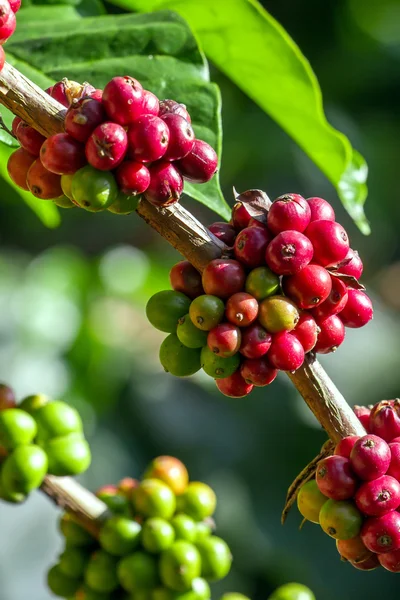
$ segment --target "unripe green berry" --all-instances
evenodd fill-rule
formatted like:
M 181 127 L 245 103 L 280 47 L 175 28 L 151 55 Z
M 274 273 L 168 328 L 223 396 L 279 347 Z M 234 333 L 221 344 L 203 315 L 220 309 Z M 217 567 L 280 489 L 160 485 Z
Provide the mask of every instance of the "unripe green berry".
M 139 544 L 142 527 L 134 520 L 121 516 L 114 516 L 107 520 L 100 533 L 99 539 L 100 543 L 104 550 L 115 556 L 123 556 L 132 553 Z
M 211 596 L 210 588 L 206 580 L 199 577 L 193 580 L 190 590 L 182 592 L 175 592 L 165 587 L 161 587 L 154 590 L 152 596 L 152 600 L 210 600 Z
M 232 356 L 225 358 L 218 356 L 207 346 L 202 347 L 200 359 L 201 365 L 206 374 L 215 379 L 222 379 L 230 376 L 239 369 L 240 361 L 240 356 L 238 352 Z
M 273 593 L 267 600 L 315 600 L 315 596 L 309 588 L 301 584 L 295 583 L 288 583 L 276 589 Z
M 144 552 L 139 551 L 123 558 L 118 565 L 118 578 L 121 585 L 127 592 L 135 593 L 140 590 L 149 590 L 155 587 L 158 583 L 158 567 L 155 558 Z
M 174 541 L 175 537 L 174 529 L 170 523 L 164 519 L 158 517 L 154 517 L 146 520 L 143 526 L 142 537 L 142 545 L 148 552 L 156 554 L 168 549 Z
M 190 314 L 188 314 L 179 319 L 178 324 L 176 331 L 179 341 L 185 346 L 192 349 L 204 347 L 207 343 L 207 339 L 208 333 L 199 329 L 199 328 L 194 325 L 190 318 Z
M 6 493 L 14 494 L 16 493 L 27 494 L 41 485 L 48 469 L 48 461 L 46 453 L 38 446 L 34 445 L 27 445 L 25 446 L 20 446 L 13 451 L 7 458 L 3 464 L 1 473 L 2 483 Z
M 136 490 L 134 496 L 134 505 L 137 512 L 146 517 L 160 517 L 169 520 L 174 513 L 176 508 L 176 498 L 170 487 L 164 483 L 156 479 L 144 479 Z
M 5 487 L 2 481 L 2 473 L 0 467 L 0 499 L 6 502 L 16 504 L 22 503 L 26 500 L 27 496 L 26 494 L 9 492 Z
M 49 466 L 49 473 L 53 475 L 62 476 L 71 476 L 80 474 L 87 470 L 91 462 L 91 454 L 89 445 L 81 433 L 73 433 L 65 436 L 51 439 L 44 443 L 43 446 L 48 456 Z
M 62 573 L 68 577 L 73 578 L 82 578 L 89 560 L 89 555 L 82 549 L 71 547 L 73 548 L 66 548 L 59 558 L 59 569 Z
M 222 596 L 220 600 L 250 600 L 250 598 L 239 593 L 227 593 Z
M 20 409 L 25 411 L 31 415 L 34 416 L 37 411 L 45 405 L 49 403 L 51 400 L 49 397 L 43 394 L 38 394 L 34 395 L 31 395 L 24 398 L 19 405 Z
M 47 577 L 47 582 L 48 586 L 52 593 L 58 596 L 63 598 L 73 596 L 79 588 L 80 584 L 80 580 L 71 578 L 63 574 L 60 570 L 58 565 L 54 565 L 48 572 Z
M 146 306 L 146 315 L 153 327 L 167 333 L 175 333 L 179 319 L 189 312 L 190 300 L 184 293 L 171 290 L 164 290 L 153 295 L 149 300 Z
M 82 421 L 80 416 L 76 409 L 61 401 L 55 401 L 46 404 L 35 412 L 35 417 L 38 428 L 38 438 L 42 441 L 50 440 L 54 438 L 63 437 L 72 433 L 81 433 L 83 429 Z
M 96 591 L 109 593 L 115 590 L 118 586 L 117 569 L 118 559 L 112 556 L 103 550 L 99 550 L 91 556 L 85 572 L 85 583 L 91 588 Z
M 36 436 L 37 428 L 35 420 L 28 414 L 25 411 L 18 408 L 11 408 L 0 412 L 0 444 L 9 450 L 22 445 L 30 444 Z
M 177 540 L 182 540 L 190 542 L 194 542 L 196 540 L 197 532 L 197 523 L 190 517 L 184 514 L 178 514 L 172 518 L 171 524 L 173 527 L 175 532 L 175 536 Z
M 159 566 L 162 583 L 167 587 L 175 591 L 182 592 L 190 590 L 193 580 L 200 576 L 201 572 L 201 562 L 200 555 L 197 549 L 194 545 L 184 541 L 176 541 L 171 547 L 163 552 L 161 556 Z
M 216 506 L 216 496 L 213 490 L 206 484 L 202 482 L 190 482 L 184 493 L 180 498 L 180 510 L 197 521 L 202 521 L 214 513 Z
M 130 516 L 130 503 L 127 497 L 123 493 L 119 492 L 117 486 L 103 486 L 96 494 L 97 497 L 104 502 L 111 511 L 116 514 L 121 515 L 128 517 Z
M 213 530 L 213 529 L 209 523 L 202 521 L 197 523 L 196 524 L 196 537 L 195 539 L 196 543 L 210 536 Z
M 166 372 L 168 372 L 177 377 L 184 377 L 192 375 L 200 370 L 200 349 L 190 349 L 182 344 L 175 333 L 172 333 L 167 336 L 160 346 L 159 358 L 162 366 Z
M 99 592 L 93 590 L 86 585 L 83 585 L 77 592 L 73 599 L 74 600 L 112 600 L 111 594 Z
M 65 538 L 66 542 L 68 546 L 88 548 L 94 545 L 95 541 L 94 539 L 86 530 L 73 520 L 69 514 L 65 513 L 62 516 L 59 522 L 59 528 L 62 534 Z
M 216 536 L 211 536 L 197 543 L 197 547 L 201 556 L 202 572 L 203 577 L 210 581 L 216 581 L 225 577 L 230 571 L 232 560 L 232 556 L 229 548 L 225 541 Z

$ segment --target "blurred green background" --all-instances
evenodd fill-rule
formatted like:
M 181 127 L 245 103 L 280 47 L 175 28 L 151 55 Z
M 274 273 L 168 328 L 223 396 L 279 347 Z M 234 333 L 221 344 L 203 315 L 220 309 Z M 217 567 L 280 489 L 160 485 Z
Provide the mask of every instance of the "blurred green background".
M 340 562 L 334 542 L 310 523 L 299 532 L 300 516 L 295 509 L 283 528 L 279 519 L 288 485 L 306 463 L 316 454 L 326 437 L 283 374 L 271 387 L 253 392 L 248 399 L 232 400 L 217 393 L 210 378 L 200 376 L 180 381 L 162 372 L 158 359 L 158 348 L 163 336 L 147 324 L 143 310 L 149 295 L 168 286 L 168 270 L 180 257 L 136 216 L 121 217 L 107 213 L 93 215 L 77 209 L 63 211 L 61 227 L 48 231 L 19 198 L 3 186 L 0 191 L 0 379 L 14 385 L 19 397 L 36 391 L 67 400 L 81 411 L 94 455 L 92 467 L 81 481 L 92 490 L 127 475 L 138 476 L 151 458 L 159 454 L 175 454 L 187 464 L 192 478 L 208 481 L 217 491 L 219 502 L 217 514 L 218 531 L 231 545 L 235 558 L 233 572 L 215 591 L 215 599 L 221 590 L 239 590 L 256 600 L 264 600 L 278 584 L 295 580 L 311 586 L 318 600 L 369 598 L 378 593 L 388 600 L 398 598 L 392 575 L 381 570 L 363 574 Z M 398 1 L 339 0 L 335 2 L 273 0 L 262 3 L 293 37 L 312 64 L 322 86 L 329 121 L 349 136 L 354 146 L 366 157 L 370 170 L 367 215 L 372 224 L 372 236 L 363 237 L 349 219 L 330 184 L 282 130 L 216 71 L 212 77 L 221 86 L 225 137 L 221 177 L 226 198 L 231 204 L 231 189 L 263 188 L 272 198 L 286 192 L 323 196 L 334 204 L 338 219 L 349 231 L 353 248 L 359 249 L 365 265 L 364 281 L 375 302 L 375 319 L 367 328 L 348 332 L 346 342 L 336 354 L 321 359 L 328 372 L 351 404 L 367 404 L 398 395 L 400 338 L 400 274 L 398 162 L 400 79 L 400 34 Z M 58 512 L 44 496 L 35 493 L 24 507 L 0 506 L 0 600 L 46 600 L 45 573 L 61 546 L 56 525 Z M 218 219 L 205 208 L 185 198 L 182 202 L 206 224 Z

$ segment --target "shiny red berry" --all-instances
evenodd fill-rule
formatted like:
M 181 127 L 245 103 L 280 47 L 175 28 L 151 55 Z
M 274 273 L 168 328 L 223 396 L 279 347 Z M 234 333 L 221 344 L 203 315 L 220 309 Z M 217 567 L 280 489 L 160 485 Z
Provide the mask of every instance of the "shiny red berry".
M 305 311 L 300 314 L 299 320 L 296 326 L 291 332 L 300 342 L 302 345 L 305 353 L 310 352 L 314 347 L 317 341 L 317 338 L 319 331 L 318 325 L 312 315 Z
M 345 283 L 337 277 L 333 276 L 332 279 L 332 288 L 328 297 L 324 302 L 314 309 L 312 310 L 312 314 L 318 319 L 322 319 L 340 313 L 346 305 L 348 298 L 348 289 Z
M 176 291 L 181 292 L 192 299 L 204 294 L 204 291 L 202 285 L 201 275 L 190 262 L 185 260 L 177 263 L 172 268 L 170 272 L 170 281 L 172 288 Z
M 61 184 L 61 176 L 48 171 L 43 165 L 38 157 L 32 164 L 27 173 L 27 184 L 31 193 L 36 197 L 43 200 L 57 198 L 63 195 Z
M 369 420 L 369 431 L 374 434 L 380 437 L 389 443 L 395 438 L 400 435 L 400 401 L 384 400 L 377 403 L 371 410 Z
M 257 300 L 249 294 L 244 292 L 239 292 L 231 296 L 226 303 L 225 311 L 226 317 L 230 322 L 239 327 L 246 327 L 255 321 L 258 315 L 259 306 Z
M 143 99 L 142 106 L 143 114 L 149 114 L 153 115 L 158 116 L 159 112 L 159 101 L 156 95 L 151 92 L 147 90 L 143 90 Z
M 208 332 L 207 341 L 207 345 L 212 352 L 223 358 L 227 358 L 237 353 L 241 343 L 241 333 L 239 328 L 230 323 L 220 323 Z
M 280 232 L 268 245 L 265 254 L 265 260 L 270 269 L 279 275 L 291 275 L 299 272 L 310 262 L 313 256 L 313 246 L 306 236 L 299 232 L 292 230 Z M 250 228 L 250 230 L 258 231 L 262 231 L 257 228 Z
M 332 287 L 332 283 L 330 274 L 325 268 L 319 265 L 309 264 L 303 268 L 300 272 L 283 279 L 283 288 L 285 293 L 302 309 L 308 309 L 316 307 L 329 297 Z
M 4 66 L 5 62 L 5 54 L 4 50 L 2 46 L 0 46 L 0 72 L 1 72 Z
M 1 0 L 0 5 L 0 45 L 4 44 L 11 36 L 14 32 L 16 28 L 16 18 L 14 13 L 8 1 L 9 0 Z
M 170 136 L 168 127 L 164 121 L 157 116 L 151 115 L 142 115 L 128 128 L 128 136 L 129 156 L 134 160 L 146 163 L 156 161 L 160 159 L 165 155 L 169 142 Z
M 371 411 L 368 407 L 364 406 L 357 406 L 357 405 L 353 407 L 353 409 L 355 414 L 368 433 L 369 431 L 369 420 Z
M 72 175 L 86 164 L 84 146 L 76 140 L 66 133 L 60 133 L 51 136 L 44 142 L 40 150 L 40 159 L 45 168 L 53 173 L 60 175 Z
M 24 148 L 19 148 L 11 154 L 8 160 L 7 167 L 8 173 L 12 181 L 20 188 L 27 191 L 29 190 L 27 179 L 28 172 L 31 166 L 36 159 L 36 157 L 27 152 Z
M 335 221 L 335 214 L 334 210 L 330 204 L 325 200 L 321 198 L 317 197 L 309 197 L 307 201 L 311 211 L 311 222 L 315 221 L 324 220 Z
M 386 473 L 389 467 L 391 459 L 391 454 L 389 446 L 384 440 L 374 434 L 369 434 L 360 438 L 355 444 L 350 455 L 350 459 L 352 467 L 356 474 L 362 479 L 368 481 L 379 478 Z
M 122 126 L 112 122 L 105 122 L 94 129 L 86 143 L 85 150 L 87 160 L 91 166 L 99 170 L 111 170 L 117 167 L 123 160 L 128 148 L 128 140 L 126 132 Z
M 272 338 L 271 334 L 266 331 L 259 323 L 254 323 L 242 330 L 242 343 L 240 349 L 240 353 L 247 358 L 254 359 L 264 356 L 269 350 L 271 346 Z
M 17 128 L 16 135 L 17 139 L 22 147 L 31 154 L 38 157 L 43 143 L 45 142 L 46 138 L 35 129 L 23 121 L 20 121 Z
M 241 263 L 235 260 L 227 259 L 213 259 L 206 267 L 203 272 L 202 278 L 203 288 L 207 294 L 216 296 L 223 299 L 227 299 L 234 294 L 243 291 L 246 275 L 245 270 Z
M 123 126 L 128 125 L 140 117 L 143 113 L 143 101 L 144 91 L 142 85 L 135 79 L 129 76 L 123 77 L 115 77 L 108 82 L 104 89 L 102 97 L 102 101 L 108 116 L 110 120 Z
M 365 326 L 373 317 L 373 309 L 371 300 L 365 293 L 360 290 L 352 289 L 348 289 L 348 299 L 346 304 L 340 314 L 340 317 L 346 327 L 353 328 L 359 328 Z
M 273 233 L 277 234 L 283 231 L 292 230 L 302 232 L 306 229 L 310 222 L 311 212 L 309 205 L 305 199 L 300 194 L 285 194 L 275 199 L 269 210 L 267 218 L 267 224 L 269 228 Z
M 128 161 L 123 161 L 116 170 L 115 176 L 119 187 L 125 195 L 136 195 L 145 192 L 149 186 L 150 182 L 150 173 L 147 167 L 142 162 Z
M 12 126 L 11 127 L 13 135 L 16 136 L 17 130 L 20 123 L 24 121 L 20 118 L 21 117 L 15 116 L 12 122 Z
M 339 265 L 337 270 L 340 273 L 352 276 L 356 279 L 360 278 L 363 272 L 363 264 L 358 252 L 350 248 L 342 264 Z
M 9 0 L 9 3 L 11 8 L 14 13 L 17 13 L 21 6 L 21 0 Z
M 278 370 L 271 366 L 266 357 L 261 357 L 254 359 L 246 359 L 242 364 L 240 372 L 246 383 L 252 384 L 257 387 L 265 386 L 271 384 L 277 376 Z
M 400 483 L 393 477 L 384 474 L 382 477 L 364 483 L 360 486 L 355 495 L 355 501 L 357 506 L 360 511 L 369 516 L 381 516 L 397 509 L 400 504 Z
M 341 456 L 345 458 L 350 458 L 351 451 L 358 440 L 360 436 L 347 436 L 339 441 L 334 450 L 334 454 Z
M 191 124 L 183 117 L 176 113 L 169 112 L 162 116 L 162 120 L 166 123 L 169 131 L 169 143 L 164 158 L 167 160 L 174 161 L 184 158 L 193 148 L 195 140 L 195 135 Z
M 357 489 L 357 478 L 352 469 L 349 459 L 338 455 L 333 455 L 321 460 L 318 464 L 316 472 L 316 479 L 317 485 L 322 494 L 334 500 L 345 500 L 353 497 Z
M 311 222 L 304 233 L 310 240 L 314 249 L 314 262 L 326 267 L 335 265 L 344 259 L 348 252 L 349 248 L 349 239 L 347 233 L 340 224 L 333 221 L 325 220 Z
M 245 381 L 239 371 L 236 371 L 234 374 L 226 378 L 220 379 L 215 379 L 218 390 L 226 396 L 234 398 L 238 398 L 243 397 L 249 394 L 253 389 L 253 385 Z
M 51 97 L 68 109 L 70 105 L 70 101 L 67 92 L 66 80 L 58 82 L 52 86 L 50 93 Z
M 218 167 L 218 157 L 214 149 L 204 141 L 196 139 L 192 149 L 185 157 L 177 162 L 177 165 L 184 179 L 192 183 L 204 183 L 210 180 L 216 172 Z
M 86 142 L 89 137 L 96 127 L 106 120 L 106 114 L 102 103 L 92 98 L 83 97 L 71 106 L 68 110 L 65 119 L 65 131 L 76 140 L 83 143 Z
M 156 206 L 168 206 L 178 201 L 183 191 L 183 180 L 181 175 L 177 168 L 171 163 L 167 161 L 159 161 L 149 166 L 150 176 L 150 184 L 145 193 L 145 198 L 152 204 Z
M 378 554 L 378 559 L 381 566 L 390 572 L 396 573 L 400 573 L 400 549 L 389 552 Z
M 252 227 L 247 227 L 238 234 L 235 241 L 234 248 L 235 257 L 248 268 L 255 268 L 264 264 L 267 247 L 271 240 L 271 234 L 266 228 Z
M 323 319 L 316 319 L 317 324 L 320 329 L 314 351 L 321 354 L 325 354 L 333 352 L 343 343 L 345 336 L 345 328 L 338 315 L 332 315 Z
M 400 481 L 400 443 L 395 441 L 389 443 L 389 446 L 391 454 L 391 459 L 389 467 L 387 471 L 387 475 L 389 475 Z M 399 438 L 394 438 L 395 440 Z
M 228 223 L 224 222 L 216 222 L 208 226 L 209 231 L 210 231 L 219 239 L 228 246 L 231 247 L 233 246 L 237 233 L 233 226 Z
M 238 231 L 248 227 L 252 218 L 245 204 L 241 202 L 234 203 L 232 210 L 232 223 L 235 229 Z
M 268 358 L 271 364 L 277 369 L 285 371 L 295 371 L 303 364 L 305 355 L 303 347 L 297 338 L 286 330 L 273 335 L 270 349 L 268 353 Z
M 366 547 L 372 552 L 382 554 L 400 549 L 400 514 L 394 511 L 379 517 L 371 517 L 366 520 L 361 530 L 361 538 Z
M 159 116 L 163 116 L 170 113 L 179 115 L 186 119 L 191 124 L 191 118 L 189 113 L 185 105 L 181 103 L 179 103 L 174 100 L 168 99 L 160 101 Z

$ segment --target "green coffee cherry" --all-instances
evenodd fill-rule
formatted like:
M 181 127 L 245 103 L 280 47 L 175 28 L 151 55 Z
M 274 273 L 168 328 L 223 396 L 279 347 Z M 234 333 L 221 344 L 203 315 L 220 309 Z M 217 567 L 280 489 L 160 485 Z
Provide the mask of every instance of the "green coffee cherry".
M 220 600 L 250 600 L 250 598 L 239 593 L 227 593 L 222 596 Z
M 71 186 L 71 192 L 74 199 L 81 207 L 91 212 L 97 212 L 103 210 L 113 204 L 118 195 L 118 187 L 112 173 L 98 170 L 89 165 L 87 165 L 76 172 L 73 176 Z
M 142 528 L 140 524 L 133 520 L 122 516 L 114 516 L 107 520 L 100 533 L 99 539 L 100 543 L 104 550 L 115 556 L 123 556 L 131 553 L 135 550 L 139 543 Z
M 141 590 L 149 590 L 155 587 L 158 583 L 158 569 L 156 559 L 145 552 L 139 551 L 125 557 L 119 562 L 118 569 L 118 578 L 121 585 L 127 592 L 135 593 Z
M 83 577 L 84 572 L 89 561 L 89 556 L 84 550 L 77 548 L 71 547 L 73 548 L 66 548 L 59 558 L 59 562 L 58 566 L 60 571 L 66 576 L 75 579 Z
M 80 585 L 80 580 L 68 577 L 61 572 L 58 565 L 54 565 L 48 572 L 47 577 L 47 582 L 48 586 L 52 593 L 58 596 L 63 598 L 73 596 L 77 591 Z
M 91 589 L 87 585 L 83 585 L 78 591 L 72 600 L 112 600 L 111 594 L 105 593 L 97 592 Z
M 203 331 L 209 331 L 222 321 L 225 311 L 225 306 L 223 301 L 219 298 L 215 296 L 206 294 L 197 297 L 191 302 L 189 310 L 189 315 L 192 322 L 197 328 Z
M 91 454 L 89 445 L 80 433 L 74 433 L 66 436 L 52 439 L 44 443 L 43 447 L 48 456 L 48 473 L 59 476 L 68 476 L 77 475 L 87 470 L 91 462 Z
M 200 555 L 197 549 L 194 545 L 184 541 L 175 541 L 169 549 L 165 550 L 161 555 L 159 566 L 161 580 L 164 585 L 175 591 L 182 592 L 190 590 L 194 579 L 200 577 L 201 573 L 201 560 Z
M 210 536 L 212 532 L 212 528 L 211 525 L 206 522 L 201 521 L 203 522 L 200 522 L 196 523 L 196 536 L 195 541 L 198 542 Z
M 245 291 L 255 297 L 259 302 L 268 297 L 278 293 L 280 288 L 280 283 L 279 276 L 274 273 L 267 267 L 257 267 L 251 271 L 247 277 L 245 284 Z
M 134 498 L 134 505 L 138 513 L 146 517 L 160 517 L 169 520 L 174 514 L 176 507 L 176 498 L 170 487 L 164 483 L 156 479 L 144 479 L 135 491 Z
M 0 500 L 10 503 L 18 504 L 24 502 L 27 497 L 27 495 L 19 493 L 13 493 L 6 490 L 2 482 L 2 472 L 0 468 Z
M 97 497 L 104 502 L 111 511 L 116 514 L 121 515 L 128 517 L 130 516 L 130 503 L 127 497 L 121 493 L 120 494 L 115 486 L 105 486 L 95 494 Z
M 184 377 L 192 375 L 201 369 L 200 359 L 200 349 L 191 349 L 182 344 L 175 333 L 172 333 L 161 343 L 159 355 L 160 362 L 165 371 L 170 373 L 175 376 L 180 377 Z
M 192 581 L 191 589 L 184 592 L 175 592 L 165 587 L 158 588 L 153 591 L 152 600 L 210 600 L 211 596 L 211 591 L 207 581 L 201 578 L 197 578 Z
M 190 517 L 184 514 L 179 514 L 172 518 L 171 524 L 175 532 L 175 536 L 176 540 L 183 540 L 189 542 L 193 542 L 196 540 L 197 532 L 197 525 L 194 520 Z
M 64 196 L 58 197 L 60 198 L 53 199 L 53 203 L 57 206 L 65 209 L 72 208 L 76 207 L 76 204 L 69 199 L 65 194 Z
M 117 214 L 127 215 L 133 212 L 137 209 L 138 204 L 141 197 L 140 195 L 133 196 L 124 194 L 120 189 L 116 199 L 111 206 L 109 206 L 107 210 L 112 213 Z
M 1 473 L 2 479 L 2 484 L 7 494 L 27 494 L 41 485 L 48 469 L 48 461 L 46 453 L 38 446 L 34 445 L 27 445 L 25 446 L 20 446 L 13 451 L 7 458 L 3 464 Z
M 34 416 L 38 410 L 50 402 L 51 400 L 49 397 L 43 394 L 37 394 L 35 395 L 30 395 L 23 399 L 19 405 L 20 409 L 25 411 L 31 415 Z
M 62 175 L 61 178 L 60 182 L 62 190 L 64 194 L 67 198 L 71 200 L 73 199 L 72 190 L 71 188 L 72 184 L 73 175 L 69 174 L 71 175 Z
M 211 536 L 197 543 L 197 547 L 201 556 L 202 572 L 203 577 L 210 581 L 216 581 L 225 577 L 229 572 L 231 567 L 232 559 L 231 551 L 225 541 L 216 536 Z
M 0 444 L 9 450 L 22 445 L 30 444 L 36 436 L 37 428 L 35 420 L 28 414 L 25 411 L 18 408 L 12 408 L 0 412 Z
M 69 546 L 76 547 L 80 547 L 87 548 L 92 546 L 95 542 L 94 538 L 82 527 L 79 524 L 72 520 L 72 518 L 69 514 L 65 513 L 61 518 L 59 522 L 59 527 L 62 534 L 65 538 L 66 542 Z
M 38 428 L 38 438 L 42 441 L 46 441 L 55 438 L 63 437 L 72 433 L 81 433 L 83 429 L 82 421 L 80 416 L 76 409 L 61 401 L 56 401 L 46 404 L 36 411 L 35 416 Z
M 216 506 L 216 495 L 210 486 L 202 482 L 191 482 L 186 489 L 180 498 L 180 510 L 197 521 L 202 521 L 214 513 Z
M 177 336 L 180 342 L 185 346 L 192 349 L 200 348 L 207 345 L 207 340 L 208 332 L 202 331 L 193 324 L 188 313 L 186 315 L 179 319 L 178 324 L 176 331 Z
M 167 521 L 158 517 L 154 517 L 146 520 L 143 526 L 142 537 L 142 544 L 145 550 L 151 553 L 157 554 L 170 547 L 175 538 L 175 531 L 171 524 Z
M 208 346 L 204 346 L 201 351 L 200 362 L 203 369 L 209 376 L 215 379 L 220 379 L 225 378 L 233 374 L 240 367 L 240 357 L 239 353 L 227 358 L 223 358 L 214 353 Z
M 267 600 L 315 600 L 315 596 L 309 588 L 301 584 L 295 583 L 288 583 L 276 589 L 273 593 Z
M 171 333 L 175 333 L 179 319 L 189 312 L 190 300 L 184 293 L 171 290 L 165 290 L 154 294 L 149 300 L 146 306 L 146 315 L 151 324 L 157 329 L 164 332 Z
M 85 582 L 89 587 L 95 591 L 109 593 L 115 590 L 118 586 L 117 570 L 118 560 L 117 558 L 112 556 L 103 550 L 99 550 L 91 556 L 85 572 Z

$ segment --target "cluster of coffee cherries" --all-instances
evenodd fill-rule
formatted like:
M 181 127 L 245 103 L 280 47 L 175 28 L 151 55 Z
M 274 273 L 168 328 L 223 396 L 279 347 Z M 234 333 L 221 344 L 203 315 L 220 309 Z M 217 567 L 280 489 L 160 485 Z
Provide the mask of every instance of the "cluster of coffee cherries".
M 213 223 L 209 230 L 230 248 L 232 257 L 212 260 L 201 274 L 186 260 L 172 267 L 170 279 L 173 290 L 163 291 L 154 295 L 147 304 L 147 317 L 154 327 L 170 334 L 161 345 L 160 361 L 165 370 L 176 376 L 189 376 L 201 368 L 214 379 L 220 391 L 227 396 L 241 397 L 250 393 L 254 386 L 266 386 L 274 380 L 279 370 L 292 372 L 301 367 L 308 352 L 327 353 L 335 351 L 345 339 L 345 327 L 356 328 L 366 325 L 373 316 L 372 303 L 357 281 L 364 268 L 358 254 L 350 248 L 347 234 L 341 225 L 335 221 L 335 214 L 330 204 L 322 198 L 313 197 L 306 200 L 298 194 L 287 194 L 274 200 L 264 220 L 252 217 L 245 203 L 240 202 L 234 205 L 230 223 Z
M 16 28 L 16 14 L 21 6 L 21 0 L 0 0 L 0 71 L 3 69 L 5 61 L 5 53 L 3 47 L 5 43 L 13 34 Z
M 0 383 L 0 498 L 6 502 L 19 503 L 24 501 L 29 493 L 40 486 L 47 474 L 64 476 L 80 474 L 89 467 L 91 460 L 90 450 L 83 434 L 82 422 L 77 411 L 64 402 L 58 401 L 51 401 L 45 395 L 34 395 L 26 397 L 17 405 L 13 389 Z
M 202 183 L 209 181 L 216 172 L 218 161 L 216 153 L 210 145 L 195 137 L 189 113 L 184 105 L 169 99 L 161 101 L 131 76 L 112 78 L 102 91 L 90 85 L 63 80 L 45 91 L 67 108 L 65 119 L 65 133 L 58 133 L 47 138 L 16 116 L 13 123 L 13 132 L 22 147 L 11 155 L 8 164 L 8 172 L 15 184 L 42 200 L 53 200 L 58 206 L 66 208 L 78 206 L 92 212 L 97 212 L 106 209 L 119 214 L 128 214 L 135 210 L 142 195 L 155 206 L 168 206 L 178 201 L 183 190 L 183 182 Z
M 325 533 L 336 539 L 337 549 L 342 558 L 350 562 L 355 568 L 368 571 L 381 566 L 391 572 L 400 573 L 400 467 L 400 399 L 379 402 L 371 408 L 357 407 L 356 412 L 368 433 L 363 437 L 351 436 L 342 439 L 337 445 L 333 455 L 322 460 L 318 463 L 315 477 L 300 488 L 297 500 L 299 509 L 304 518 L 321 526 Z
M 97 540 L 66 514 L 61 518 L 61 530 L 67 544 L 56 565 L 51 568 L 48 574 L 48 585 L 56 596 L 77 600 L 211 600 L 209 583 L 224 578 L 230 570 L 232 558 L 229 548 L 223 540 L 212 533 L 215 526 L 212 516 L 216 506 L 215 492 L 207 484 L 200 482 L 189 482 L 188 472 L 184 464 L 175 457 L 162 456 L 152 460 L 141 481 L 129 478 L 124 479 L 117 485 L 108 485 L 98 490 L 97 495 L 109 507 L 110 517 L 104 522 Z M 223 600 L 229 600 L 228 594 Z

